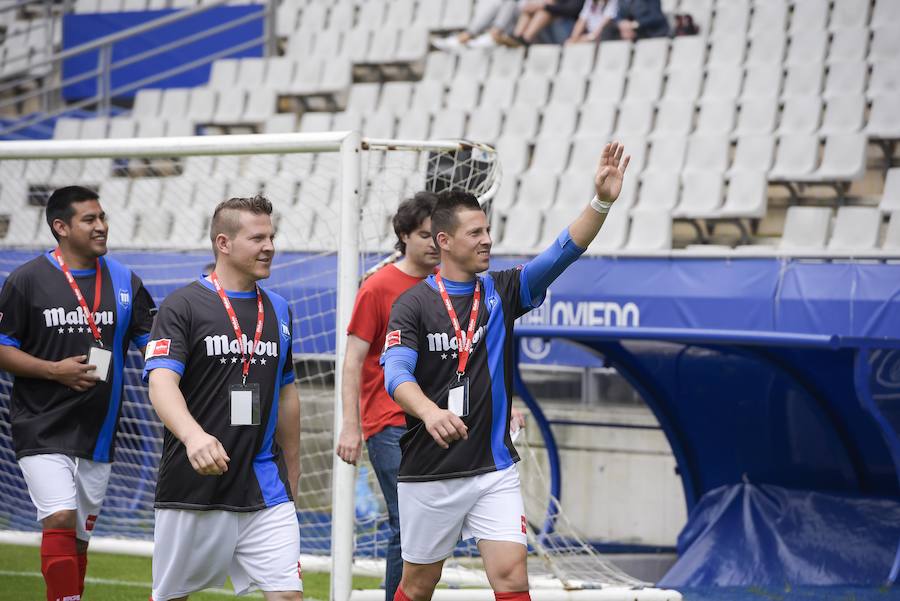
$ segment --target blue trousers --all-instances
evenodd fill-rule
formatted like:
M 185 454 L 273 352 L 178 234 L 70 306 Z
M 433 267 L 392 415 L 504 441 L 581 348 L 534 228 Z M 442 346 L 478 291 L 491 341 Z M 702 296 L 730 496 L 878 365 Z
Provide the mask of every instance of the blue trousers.
M 386 601 L 392 601 L 401 580 L 403 564 L 401 553 L 397 482 L 401 458 L 399 440 L 406 430 L 402 427 L 390 426 L 369 438 L 366 443 L 370 460 L 384 497 L 388 513 L 391 536 L 388 545 L 386 558 L 385 595 Z

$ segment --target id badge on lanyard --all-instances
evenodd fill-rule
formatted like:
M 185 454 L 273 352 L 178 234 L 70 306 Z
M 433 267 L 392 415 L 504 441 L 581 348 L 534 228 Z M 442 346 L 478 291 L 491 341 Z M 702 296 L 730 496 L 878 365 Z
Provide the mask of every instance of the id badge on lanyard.
M 245 354 L 243 346 L 241 350 L 242 383 L 229 386 L 229 397 L 231 420 L 231 426 L 259 426 L 261 422 L 260 388 L 258 383 L 248 383 L 247 379 L 252 358 L 261 338 L 264 324 L 264 309 L 261 294 L 257 285 L 256 289 L 257 299 L 257 322 L 252 346 L 248 358 Z M 244 337 L 234 309 L 219 281 L 214 271 L 210 278 L 222 302 L 233 328 L 238 341 L 242 341 Z
M 480 282 L 476 279 L 471 313 L 467 331 L 464 337 L 454 308 L 439 273 L 435 274 L 435 280 L 453 326 L 458 343 L 458 369 L 451 381 L 448 392 L 448 410 L 460 417 L 467 417 L 470 411 L 469 402 L 469 378 L 465 374 L 468 360 L 471 353 L 480 302 Z
M 96 367 L 94 374 L 99 381 L 108 382 L 112 360 L 112 354 L 110 350 L 104 348 L 100 330 L 96 324 L 94 317 L 100 307 L 102 291 L 102 273 L 100 261 L 96 258 L 95 273 L 95 290 L 93 308 L 89 309 L 83 295 L 62 255 L 60 249 L 56 248 L 53 254 L 77 300 L 83 316 L 94 339 L 93 344 L 89 347 L 87 363 Z

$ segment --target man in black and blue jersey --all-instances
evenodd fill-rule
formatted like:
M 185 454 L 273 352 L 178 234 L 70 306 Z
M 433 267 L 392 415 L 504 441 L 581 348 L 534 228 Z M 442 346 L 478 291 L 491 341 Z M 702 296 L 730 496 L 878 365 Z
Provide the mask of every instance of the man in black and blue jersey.
M 394 601 L 423 601 L 431 598 L 445 561 L 460 538 L 475 538 L 497 600 L 522 601 L 529 599 L 526 563 L 526 525 L 517 469 L 518 457 L 509 432 L 512 390 L 513 325 L 516 318 L 541 304 L 548 286 L 585 251 L 602 227 L 610 207 L 619 195 L 629 159 L 616 141 L 605 146 L 595 177 L 596 196 L 569 227 L 562 231 L 551 247 L 520 268 L 487 273 L 492 242 L 487 217 L 474 195 L 457 191 L 442 192 L 432 215 L 432 232 L 441 254 L 441 270 L 402 294 L 392 307 L 382 360 L 387 391 L 407 414 L 407 431 L 401 440 L 402 456 L 398 485 L 404 570 Z

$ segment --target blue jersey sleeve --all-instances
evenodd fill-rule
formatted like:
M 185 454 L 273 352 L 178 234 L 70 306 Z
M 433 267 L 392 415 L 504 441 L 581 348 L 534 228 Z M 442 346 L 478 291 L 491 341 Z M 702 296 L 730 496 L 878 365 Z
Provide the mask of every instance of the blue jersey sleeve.
M 540 305 L 550 284 L 567 268 L 583 254 L 586 250 L 573 243 L 567 226 L 547 249 L 524 266 L 520 273 L 521 282 L 520 291 L 520 300 L 524 308 L 534 308 Z

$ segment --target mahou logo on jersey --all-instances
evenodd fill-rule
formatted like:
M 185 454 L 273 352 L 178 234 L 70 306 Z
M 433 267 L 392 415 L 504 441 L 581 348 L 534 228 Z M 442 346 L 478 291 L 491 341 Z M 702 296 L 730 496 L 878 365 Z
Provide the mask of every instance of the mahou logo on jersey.
M 248 338 L 245 333 L 240 340 L 234 338 L 230 338 L 226 335 L 208 336 L 204 338 L 207 356 L 219 356 L 229 354 L 242 355 L 240 354 L 250 355 L 253 340 Z M 260 340 L 253 352 L 253 356 L 261 356 L 278 357 L 278 343 L 271 341 L 264 341 Z
M 85 312 L 80 308 L 66 312 L 68 311 L 63 307 L 43 309 L 46 327 L 73 326 L 84 326 L 88 325 Z M 114 324 L 114 311 L 98 311 L 93 314 L 94 323 L 99 326 Z
M 454 351 L 458 350 L 459 343 L 455 335 L 451 333 L 443 332 L 428 333 L 427 336 L 429 351 L 436 352 L 441 352 Z M 474 333 L 471 345 L 473 349 L 477 345 L 484 333 L 484 326 L 480 326 Z

